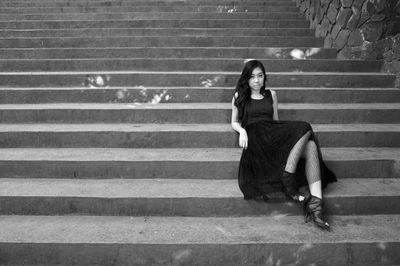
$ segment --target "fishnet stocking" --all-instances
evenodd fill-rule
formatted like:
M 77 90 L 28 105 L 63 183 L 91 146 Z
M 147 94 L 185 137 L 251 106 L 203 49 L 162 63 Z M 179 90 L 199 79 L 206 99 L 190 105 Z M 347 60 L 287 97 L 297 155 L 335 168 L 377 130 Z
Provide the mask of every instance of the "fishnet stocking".
M 304 150 L 304 156 L 306 160 L 305 169 L 307 180 L 309 185 L 314 183 L 320 181 L 320 169 L 318 153 L 317 147 L 315 142 L 311 140 L 309 141 L 308 141 Z
M 307 131 L 298 141 L 293 147 L 289 154 L 287 162 L 284 170 L 290 173 L 294 173 L 296 170 L 298 162 L 301 157 L 303 153 L 303 151 L 310 137 L 311 133 L 311 131 Z

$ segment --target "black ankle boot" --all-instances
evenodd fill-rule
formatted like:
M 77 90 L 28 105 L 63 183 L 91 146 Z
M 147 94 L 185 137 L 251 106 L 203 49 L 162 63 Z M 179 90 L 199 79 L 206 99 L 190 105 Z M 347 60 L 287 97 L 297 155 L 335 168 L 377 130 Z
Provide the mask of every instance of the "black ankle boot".
M 314 196 L 310 196 L 312 197 L 306 202 L 305 207 L 305 220 L 306 224 L 309 220 L 312 220 L 316 225 L 325 230 L 329 230 L 330 228 L 329 224 L 323 219 L 322 210 L 322 199 L 318 198 Z
M 296 187 L 297 186 L 296 184 L 295 175 L 286 171 L 284 171 L 283 176 L 282 174 L 281 180 L 283 187 L 283 191 L 287 197 L 297 202 L 304 202 L 305 198 L 304 196 L 299 193 Z

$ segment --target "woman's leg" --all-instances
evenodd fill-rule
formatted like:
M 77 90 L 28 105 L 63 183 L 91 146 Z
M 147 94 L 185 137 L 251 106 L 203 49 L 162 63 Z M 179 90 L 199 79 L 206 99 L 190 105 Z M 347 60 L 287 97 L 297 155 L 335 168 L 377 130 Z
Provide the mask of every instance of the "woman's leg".
M 305 207 L 306 213 L 306 222 L 310 219 L 313 220 L 316 225 L 324 229 L 329 230 L 330 227 L 323 217 L 322 210 L 322 200 L 321 177 L 319 161 L 317 146 L 314 141 L 308 141 L 306 146 L 304 150 L 304 154 L 306 161 L 306 175 L 309 186 L 311 197 L 307 202 Z
M 295 179 L 294 173 L 296 170 L 298 162 L 303 153 L 306 144 L 311 135 L 311 131 L 307 131 L 298 141 L 291 150 L 286 163 L 285 170 L 281 177 L 281 181 L 283 185 L 283 192 L 290 198 L 295 201 L 299 202 L 303 202 L 306 198 L 304 196 L 298 193 L 297 183 Z
M 307 131 L 298 141 L 293 147 L 289 154 L 285 168 L 285 171 L 289 173 L 294 173 L 296 170 L 299 159 L 301 158 L 304 152 L 303 152 L 306 145 L 309 140 L 311 133 L 311 131 Z
M 308 141 L 304 150 L 303 156 L 304 156 L 306 161 L 305 168 L 307 180 L 308 182 L 311 195 L 312 195 L 321 199 L 322 199 L 321 178 L 320 168 L 319 161 L 318 152 L 316 144 L 314 141 Z

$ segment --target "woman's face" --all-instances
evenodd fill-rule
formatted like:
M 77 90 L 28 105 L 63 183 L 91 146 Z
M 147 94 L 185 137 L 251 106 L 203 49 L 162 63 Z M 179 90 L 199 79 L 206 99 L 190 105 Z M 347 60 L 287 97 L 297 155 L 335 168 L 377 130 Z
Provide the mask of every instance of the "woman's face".
M 258 67 L 254 69 L 251 76 L 249 80 L 249 85 L 252 90 L 259 91 L 264 84 L 264 75 L 261 69 L 261 68 Z

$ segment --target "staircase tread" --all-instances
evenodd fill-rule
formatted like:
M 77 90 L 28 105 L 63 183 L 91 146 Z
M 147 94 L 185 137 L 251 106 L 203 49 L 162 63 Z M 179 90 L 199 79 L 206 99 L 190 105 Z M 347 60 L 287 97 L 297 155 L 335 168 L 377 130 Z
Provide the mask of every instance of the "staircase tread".
M 33 124 L 0 124 L 0 132 L 234 132 L 230 124 L 223 123 L 205 124 L 136 124 L 128 123 L 112 124 L 108 123 L 78 124 L 70 124 L 66 123 L 62 124 L 50 123 L 37 123 Z M 400 132 L 400 124 L 313 124 L 312 126 L 315 132 L 396 132 Z
M 227 180 L 221 179 L 132 179 L 71 179 L 49 178 L 0 178 L 0 197 L 68 197 L 91 198 L 242 198 L 243 196 L 237 184 L 237 180 L 231 179 Z M 393 197 L 400 196 L 400 178 L 347 178 L 341 179 L 337 182 L 330 185 L 325 191 L 324 198 L 347 197 Z
M 342 243 L 346 242 L 369 243 L 378 243 L 383 249 L 387 243 L 400 241 L 400 215 L 348 216 L 329 216 L 332 232 L 327 233 L 317 228 L 313 225 L 304 223 L 303 218 L 298 216 L 275 215 L 264 217 L 152 217 L 80 216 L 0 216 L 0 242 L 15 243 L 68 243 L 72 244 L 83 243 L 88 245 L 100 243 L 107 244 L 229 244 L 283 243 L 287 244 L 300 243 Z
M 90 110 L 98 109 L 105 110 L 110 110 L 149 109 L 167 110 L 200 109 L 231 109 L 231 103 L 208 103 L 159 103 L 155 104 L 151 103 L 51 103 L 29 104 L 0 104 L 0 110 L 25 110 L 30 109 L 35 110 L 48 109 L 52 109 L 56 110 L 63 109 Z M 390 110 L 394 109 L 396 110 L 400 109 L 400 103 L 280 103 L 278 108 L 287 110 L 292 109 L 310 110 L 314 109 L 317 110 L 321 109 L 326 110 L 337 110 L 335 109 L 350 110 L 366 109 L 373 110 Z
M 126 86 L 120 87 L 116 86 L 98 87 L 76 87 L 72 86 L 68 87 L 12 87 L 2 86 L 0 88 L 0 92 L 8 90 L 17 91 L 44 91 L 61 90 L 65 90 L 94 91 L 121 90 L 141 90 L 145 89 L 150 90 L 190 90 L 228 90 L 234 92 L 235 88 L 233 87 L 208 87 L 184 86 L 180 87 L 178 86 L 170 87 L 166 86 L 162 87 L 152 86 Z M 268 89 L 280 91 L 289 90 L 305 90 L 316 91 L 320 90 L 327 91 L 396 91 L 400 93 L 400 89 L 394 87 L 392 88 L 383 88 L 375 87 L 377 88 L 347 87 L 268 87 Z
M 16 160 L 29 161 L 69 161 L 73 162 L 78 161 L 140 161 L 145 162 L 172 161 L 195 162 L 238 162 L 240 158 L 241 152 L 241 148 L 160 148 L 141 149 L 123 148 L 0 148 L 0 161 L 12 161 Z M 399 160 L 400 148 L 375 147 L 361 148 L 345 147 L 347 148 L 322 148 L 323 156 L 325 160 L 343 161 L 349 160 L 353 161 L 362 160 Z
M 0 72 L 0 76 L 9 75 L 70 75 L 105 74 L 155 74 L 153 75 L 162 74 L 169 74 L 182 75 L 186 74 L 209 75 L 240 75 L 240 72 L 220 71 L 23 71 L 19 71 L 17 72 Z M 320 75 L 322 76 L 327 75 L 350 76 L 354 75 L 365 76 L 395 76 L 395 74 L 379 72 L 266 72 L 267 75 L 271 74 L 276 75 L 290 75 L 307 76 L 311 75 L 316 76 Z
M 228 63 L 232 61 L 242 62 L 246 59 L 238 58 L 220 57 L 216 58 L 198 57 L 183 57 L 173 58 L 169 57 L 159 58 L 148 58 L 132 57 L 128 58 L 112 57 L 97 57 L 95 58 L 48 58 L 46 59 L 40 58 L 18 59 L 20 58 L 10 59 L 0 59 L 0 61 L 9 62 L 15 61 L 18 62 L 26 62 L 36 61 L 40 62 L 55 61 L 67 62 L 86 61 L 97 61 L 101 60 L 106 61 L 144 61 L 149 62 L 153 61 L 157 62 L 164 61 L 205 61 L 209 62 L 216 61 L 216 62 L 221 61 Z M 320 62 L 332 64 L 342 64 L 344 65 L 357 63 L 359 67 L 364 64 L 379 64 L 382 62 L 378 60 L 348 60 L 326 59 L 313 58 L 299 59 L 294 60 L 292 59 L 286 59 L 258 58 L 258 60 L 267 61 L 271 61 L 267 63 L 282 62 L 288 62 L 296 64 L 296 62 Z M 378 73 L 373 71 L 372 71 L 372 73 Z

